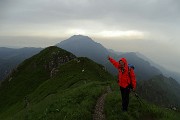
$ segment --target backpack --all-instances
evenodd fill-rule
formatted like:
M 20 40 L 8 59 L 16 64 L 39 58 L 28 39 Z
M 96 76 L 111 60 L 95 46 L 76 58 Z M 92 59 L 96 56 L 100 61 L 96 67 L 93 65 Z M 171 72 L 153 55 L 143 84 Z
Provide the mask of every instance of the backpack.
M 128 86 L 129 89 L 133 89 L 132 80 L 131 81 L 130 71 L 131 67 L 134 71 L 135 68 L 134 65 L 130 64 L 128 64 L 128 72 L 130 79 L 130 84 Z

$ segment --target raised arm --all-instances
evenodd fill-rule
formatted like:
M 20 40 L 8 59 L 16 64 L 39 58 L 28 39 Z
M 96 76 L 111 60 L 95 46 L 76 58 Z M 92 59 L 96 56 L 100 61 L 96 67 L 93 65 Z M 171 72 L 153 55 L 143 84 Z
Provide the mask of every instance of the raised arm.
M 108 59 L 114 66 L 115 67 L 118 69 L 119 65 L 119 62 L 118 62 L 112 58 L 108 56 Z

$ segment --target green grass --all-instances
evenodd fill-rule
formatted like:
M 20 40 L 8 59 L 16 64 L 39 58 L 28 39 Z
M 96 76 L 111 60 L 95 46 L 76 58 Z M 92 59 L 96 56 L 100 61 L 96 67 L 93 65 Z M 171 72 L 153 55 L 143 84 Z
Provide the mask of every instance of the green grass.
M 105 102 L 105 112 L 107 119 L 108 120 L 179 120 L 180 116 L 180 113 L 153 105 L 154 104 L 150 104 L 143 100 L 142 99 L 143 103 L 141 103 L 141 107 L 139 102 L 136 98 L 133 93 L 130 93 L 130 100 L 128 110 L 128 112 L 122 112 L 121 107 L 121 101 L 122 103 L 119 87 L 114 81 L 111 85 L 113 92 L 107 95 Z
M 54 120 L 65 119 L 69 120 L 74 119 L 76 120 L 81 119 L 92 119 L 92 114 L 94 106 L 96 103 L 97 98 L 104 92 L 105 88 L 103 84 L 99 82 L 93 82 L 74 88 L 63 91 L 60 91 L 55 94 L 50 95 L 45 98 L 39 102 L 37 103 L 31 103 L 27 109 L 23 109 L 14 116 L 7 119 L 12 119 L 12 118 L 20 120 L 22 119 L 22 120 L 26 118 L 30 120 L 43 119 L 48 119 L 48 120 L 52 119 Z
M 86 58 L 77 58 L 81 61 L 72 60 L 58 66 L 57 65 L 58 73 L 51 78 L 48 70 L 43 67 L 53 60 L 57 60 L 52 56 L 55 53 L 59 53 L 60 56 L 73 56 L 69 53 L 56 47 L 49 47 L 38 54 L 27 60 L 22 63 L 12 75 L 13 79 L 9 83 L 8 79 L 4 81 L 0 87 L 0 120 L 92 120 L 92 116 L 98 97 L 106 91 L 107 86 L 110 86 L 112 88 L 112 92 L 107 95 L 105 101 L 105 107 L 104 111 L 106 115 L 107 120 L 163 120 L 178 120 L 180 117 L 178 111 L 177 113 L 170 110 L 168 110 L 149 104 L 144 101 L 145 105 L 139 108 L 139 103 L 136 98 L 132 94 L 130 97 L 130 102 L 128 114 L 121 111 L 121 97 L 119 88 L 114 77 L 107 72 L 102 65 L 100 65 Z M 24 99 L 26 96 L 28 105 Z
M 49 77 L 49 74 L 37 72 L 39 70 L 32 70 L 32 64 L 36 63 L 41 65 L 37 68 L 42 72 L 43 68 L 40 67 L 47 63 L 42 61 L 40 62 L 37 60 L 42 58 L 46 60 L 51 59 L 51 53 L 46 50 L 39 54 L 29 59 L 22 63 L 18 69 L 19 71 L 13 75 L 13 79 L 14 87 L 13 89 L 3 89 L 7 87 L 10 83 L 8 81 L 4 81 L 8 83 L 3 85 L 1 93 L 5 90 L 4 95 L 8 93 L 8 96 L 12 97 L 12 99 L 5 99 L 8 100 L 3 103 L 11 103 L 9 106 L 2 105 L 3 110 L 0 113 L 0 119 L 3 120 L 16 119 L 20 120 L 29 119 L 35 120 L 36 119 L 58 119 L 56 120 L 63 119 L 92 119 L 92 115 L 97 98 L 104 92 L 109 82 L 113 78 L 108 72 L 104 70 L 104 67 L 86 58 L 78 58 L 80 62 L 75 61 L 77 60 L 72 60 L 57 67 L 58 71 L 57 75 L 52 78 Z M 26 108 L 25 103 L 24 97 L 27 97 L 29 104 Z M 13 90 L 21 92 L 21 96 L 17 98 L 18 93 Z M 31 91 L 24 90 L 26 88 L 30 88 L 31 85 L 32 87 Z M 39 82 L 43 75 L 48 77 L 43 77 L 43 81 Z M 1 97 L 0 101 L 6 97 Z M 55 48 L 54 52 L 59 51 Z M 29 77 L 33 75 L 35 77 Z M 35 83 L 33 82 L 35 79 Z M 10 95 L 10 91 L 12 94 Z M 23 80 L 28 79 L 25 81 Z

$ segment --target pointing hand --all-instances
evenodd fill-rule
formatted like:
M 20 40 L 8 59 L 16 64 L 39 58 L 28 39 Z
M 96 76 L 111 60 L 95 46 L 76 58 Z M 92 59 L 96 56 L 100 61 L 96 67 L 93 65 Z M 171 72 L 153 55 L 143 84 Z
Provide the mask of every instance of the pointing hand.
M 110 57 L 109 54 L 107 58 L 108 58 L 109 61 Z

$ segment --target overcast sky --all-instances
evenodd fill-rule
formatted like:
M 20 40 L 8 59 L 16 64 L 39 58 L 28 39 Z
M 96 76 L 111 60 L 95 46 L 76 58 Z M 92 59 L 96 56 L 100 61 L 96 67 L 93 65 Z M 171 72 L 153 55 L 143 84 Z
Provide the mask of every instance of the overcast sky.
M 180 37 L 179 33 L 180 29 L 180 0 L 0 0 L 0 47 L 25 47 L 29 46 L 40 47 L 44 47 L 55 44 L 60 41 L 66 39 L 75 34 L 87 35 L 103 45 L 107 48 L 113 49 L 117 51 L 128 52 L 130 51 L 139 52 L 143 54 L 164 67 L 175 71 L 180 72 L 180 63 L 179 65 L 180 57 Z

